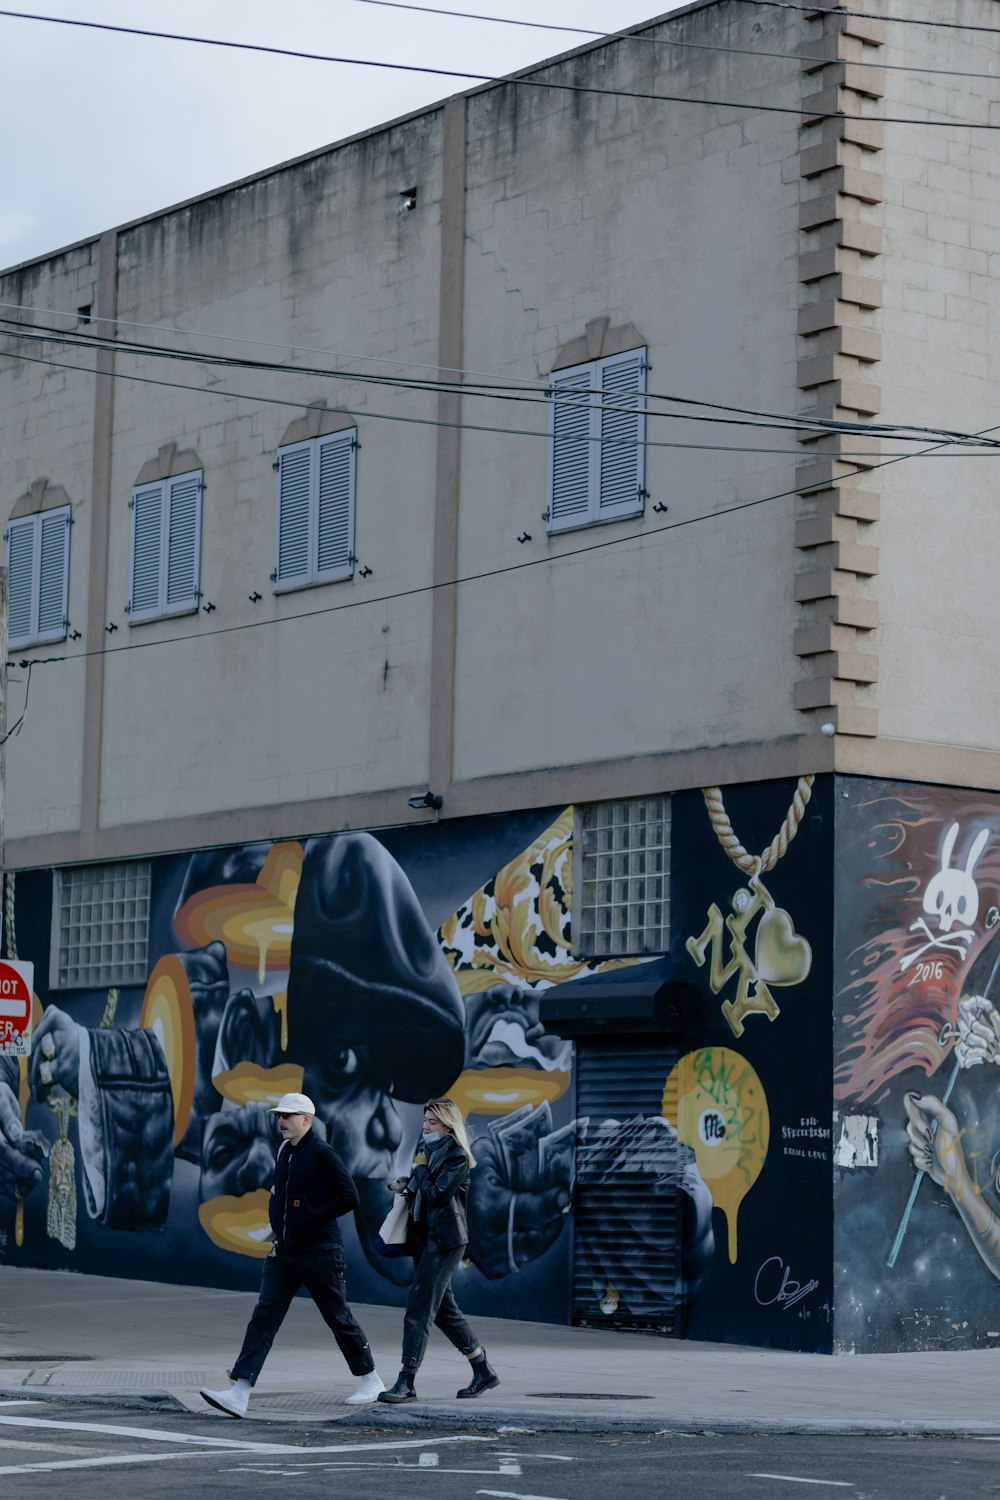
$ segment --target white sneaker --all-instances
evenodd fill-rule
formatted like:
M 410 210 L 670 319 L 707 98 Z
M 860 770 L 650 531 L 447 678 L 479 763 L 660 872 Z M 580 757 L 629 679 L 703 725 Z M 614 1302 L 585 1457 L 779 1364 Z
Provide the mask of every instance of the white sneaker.
M 356 1390 L 353 1394 L 345 1398 L 345 1404 L 352 1405 L 370 1404 L 376 1401 L 380 1392 L 387 1389 L 376 1371 L 372 1371 L 362 1377 Z
M 240 1390 L 235 1387 L 226 1391 L 201 1388 L 200 1393 L 202 1397 L 208 1404 L 229 1415 L 238 1418 L 244 1417 L 247 1411 L 249 1398 L 249 1392 Z

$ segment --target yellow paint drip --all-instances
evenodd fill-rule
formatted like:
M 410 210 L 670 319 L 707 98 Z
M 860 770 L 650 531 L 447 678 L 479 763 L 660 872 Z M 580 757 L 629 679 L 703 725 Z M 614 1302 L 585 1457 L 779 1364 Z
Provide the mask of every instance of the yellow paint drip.
M 680 1140 L 693 1150 L 700 1175 L 712 1192 L 714 1204 L 727 1216 L 729 1261 L 735 1264 L 737 1257 L 737 1218 L 740 1205 L 760 1174 L 768 1151 L 770 1122 L 766 1097 L 758 1074 L 742 1056 L 726 1047 L 700 1048 L 682 1057 L 665 1083 L 662 1112 L 676 1130 Z
M 288 1037 L 287 992 L 282 992 L 271 996 L 275 1012 L 280 1018 L 280 1045 L 282 1052 L 287 1051 Z

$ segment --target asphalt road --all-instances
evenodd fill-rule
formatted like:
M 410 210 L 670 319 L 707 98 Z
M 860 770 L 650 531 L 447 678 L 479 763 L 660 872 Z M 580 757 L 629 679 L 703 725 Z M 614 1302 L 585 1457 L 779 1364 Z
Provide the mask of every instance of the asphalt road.
M 131 1500 L 137 1492 L 147 1500 L 177 1496 L 245 1496 L 326 1500 L 332 1492 L 362 1500 L 466 1500 L 650 1500 L 768 1500 L 772 1497 L 838 1493 L 856 1500 L 963 1500 L 1000 1491 L 1000 1442 L 974 1439 L 738 1436 L 706 1433 L 622 1434 L 531 1433 L 510 1428 L 496 1433 L 383 1431 L 323 1422 L 229 1421 L 190 1413 L 146 1414 L 83 1403 L 75 1406 L 34 1401 L 0 1401 L 0 1491 L 28 1500 L 72 1494 L 75 1500 Z

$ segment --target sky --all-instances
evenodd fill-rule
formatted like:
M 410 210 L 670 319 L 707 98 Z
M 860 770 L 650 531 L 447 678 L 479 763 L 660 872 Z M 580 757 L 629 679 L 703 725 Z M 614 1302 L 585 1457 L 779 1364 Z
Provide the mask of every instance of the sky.
M 373 126 L 472 86 L 475 81 L 251 54 L 179 42 L 110 34 L 0 15 L 0 48 L 5 83 L 0 91 L 0 140 L 4 141 L 0 219 L 0 267 L 10 267 Z M 31 9 L 42 14 L 376 60 L 499 75 L 530 65 L 589 40 L 576 34 L 394 9 L 357 0 L 102 0 L 40 0 Z M 622 28 L 681 7 L 658 0 L 423 0 L 438 7 L 603 31 Z

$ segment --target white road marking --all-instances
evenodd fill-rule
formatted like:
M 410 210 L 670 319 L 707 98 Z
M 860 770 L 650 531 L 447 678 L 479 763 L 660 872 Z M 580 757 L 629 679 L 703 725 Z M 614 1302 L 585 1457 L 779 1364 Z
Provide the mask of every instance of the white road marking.
M 17 1440 L 5 1438 L 2 1444 L 2 1453 L 12 1450 L 23 1450 L 48 1452 L 55 1451 L 65 1454 L 90 1455 L 93 1451 L 91 1447 L 67 1445 L 59 1441 L 27 1440 Z
M 857 1486 L 850 1482 L 838 1481 L 824 1479 L 818 1479 L 767 1473 L 757 1473 L 746 1476 L 806 1484 L 823 1485 L 853 1488 Z
M 298 1446 L 199 1438 L 190 1434 L 170 1433 L 155 1429 L 129 1428 L 97 1423 L 61 1422 L 44 1419 L 0 1417 L 0 1424 L 60 1430 L 89 1432 L 105 1436 L 123 1436 L 141 1440 L 187 1443 L 191 1446 L 172 1452 L 110 1454 L 0 1466 L 0 1475 L 23 1474 L 141 1464 L 186 1458 L 220 1456 L 220 1449 L 235 1456 L 258 1454 L 300 1454 L 303 1450 Z M 416 1448 L 425 1450 L 444 1443 L 485 1442 L 490 1439 L 467 1435 L 433 1439 L 395 1440 L 386 1442 L 327 1446 L 308 1450 L 314 1453 L 355 1453 Z M 333 1465 L 328 1467 L 385 1467 L 381 1465 Z M 466 1471 L 481 1473 L 502 1471 Z M 300 1465 L 289 1472 L 299 1472 Z M 0 1450 L 6 1440 L 0 1439 Z M 282 1472 L 262 1469 L 261 1472 Z M 78 1447 L 68 1451 L 81 1452 Z M 418 1466 L 406 1465 L 409 1470 Z
M 226 1439 L 200 1436 L 157 1429 L 149 1429 L 88 1422 L 62 1421 L 31 1416 L 9 1416 L 0 1414 L 0 1426 L 63 1431 L 75 1431 L 140 1440 L 191 1444 L 204 1447 L 242 1450 L 255 1445 L 235 1439 Z M 291 1451 L 284 1447 L 276 1448 L 271 1445 L 259 1445 L 269 1451 Z M 0 1438 L 0 1450 L 4 1442 Z
M 11 1426 L 62 1431 L 75 1431 L 130 1438 L 136 1440 L 191 1444 L 197 1447 L 220 1449 L 238 1454 L 301 1454 L 303 1450 L 299 1445 L 257 1442 L 249 1440 L 214 1438 L 158 1429 L 151 1429 L 96 1423 L 58 1421 L 39 1417 L 0 1416 L 0 1426 Z M 428 1448 L 446 1443 L 487 1443 L 493 1439 L 472 1435 L 457 1435 L 433 1439 L 417 1439 L 319 1446 L 308 1450 L 313 1453 L 346 1453 L 380 1451 L 411 1448 Z M 0 1437 L 0 1450 L 4 1443 Z
M 271 1468 L 260 1465 L 242 1465 L 233 1467 L 219 1472 L 238 1473 L 265 1473 L 275 1475 L 302 1475 L 311 1470 L 334 1471 L 356 1471 L 374 1469 L 388 1469 L 394 1472 L 423 1472 L 431 1475 L 456 1474 L 520 1477 L 522 1470 L 516 1462 L 501 1463 L 496 1469 L 466 1468 L 448 1468 L 424 1462 L 430 1455 L 422 1455 L 417 1464 L 388 1463 L 378 1461 L 314 1462 Z
M 477 1495 L 493 1497 L 498 1497 L 498 1500 L 557 1500 L 557 1497 L 533 1495 L 526 1495 L 515 1492 L 511 1492 L 491 1490 L 477 1490 Z
M 8 1399 L 0 1400 L 0 1407 L 34 1405 L 41 1405 L 45 1403 L 35 1398 L 19 1398 L 17 1399 Z
M 68 1470 L 154 1463 L 182 1458 L 205 1458 L 215 1456 L 211 1450 L 190 1448 L 174 1452 L 138 1453 L 119 1455 L 105 1455 L 83 1458 L 34 1462 L 0 1467 L 0 1475 L 29 1474 Z

